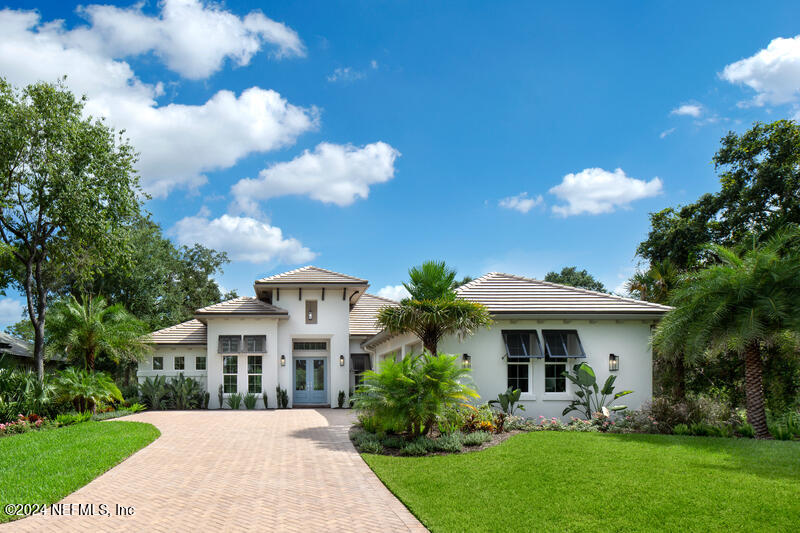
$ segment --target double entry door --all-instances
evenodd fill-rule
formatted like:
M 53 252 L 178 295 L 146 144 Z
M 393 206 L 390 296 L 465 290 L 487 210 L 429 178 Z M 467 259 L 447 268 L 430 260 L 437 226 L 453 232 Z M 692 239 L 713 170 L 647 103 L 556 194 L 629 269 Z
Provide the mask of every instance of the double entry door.
M 328 404 L 327 385 L 327 358 L 317 357 L 294 357 L 294 375 L 293 377 L 294 387 L 293 404 Z

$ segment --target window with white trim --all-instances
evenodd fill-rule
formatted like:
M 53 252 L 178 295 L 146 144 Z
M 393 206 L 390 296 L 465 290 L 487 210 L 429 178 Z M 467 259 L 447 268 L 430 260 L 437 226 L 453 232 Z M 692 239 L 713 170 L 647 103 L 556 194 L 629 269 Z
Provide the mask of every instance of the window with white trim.
M 502 334 L 506 350 L 507 368 L 507 386 L 513 389 L 518 389 L 523 393 L 529 393 L 533 391 L 531 384 L 532 371 L 531 364 L 531 359 L 543 357 L 537 330 L 503 330 Z
M 262 356 L 248 356 L 248 393 L 258 394 L 262 393 Z
M 153 370 L 163 370 L 163 357 L 161 356 L 154 356 L 152 359 L 152 364 Z
M 266 352 L 266 335 L 244 335 L 244 345 L 246 353 L 261 353 Z
M 207 368 L 206 361 L 206 357 L 204 356 L 197 356 L 195 359 L 195 370 L 206 370 Z
M 568 358 L 586 358 L 577 330 L 542 330 L 545 347 L 545 393 L 562 393 L 567 391 L 567 381 L 563 373 L 567 371 Z
M 239 353 L 241 346 L 241 335 L 220 335 L 218 339 L 218 353 Z
M 184 356 L 177 356 L 175 357 L 174 358 L 174 370 L 184 370 L 185 368 L 185 360 Z
M 563 374 L 567 369 L 566 359 L 562 358 L 552 358 L 546 355 L 545 360 L 545 393 L 557 393 L 566 392 L 566 378 Z
M 238 356 L 223 356 L 223 392 L 226 394 L 233 394 L 237 393 Z

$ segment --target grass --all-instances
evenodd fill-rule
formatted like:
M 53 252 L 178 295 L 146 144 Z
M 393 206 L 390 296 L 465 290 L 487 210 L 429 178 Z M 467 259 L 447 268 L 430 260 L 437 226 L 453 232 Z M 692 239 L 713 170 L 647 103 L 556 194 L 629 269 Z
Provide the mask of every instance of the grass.
M 56 502 L 84 485 L 156 439 L 161 434 L 153 425 L 137 422 L 88 422 L 51 430 L 32 431 L 27 433 L 0 438 L 0 523 L 16 519 L 4 513 L 3 508 L 7 503 L 34 504 L 47 504 Z
M 364 459 L 395 495 L 432 531 L 754 531 L 758 530 L 795 531 L 800 520 L 800 443 L 654 435 L 614 435 L 590 433 L 539 432 L 518 435 L 498 446 L 471 454 L 410 458 L 364 454 Z

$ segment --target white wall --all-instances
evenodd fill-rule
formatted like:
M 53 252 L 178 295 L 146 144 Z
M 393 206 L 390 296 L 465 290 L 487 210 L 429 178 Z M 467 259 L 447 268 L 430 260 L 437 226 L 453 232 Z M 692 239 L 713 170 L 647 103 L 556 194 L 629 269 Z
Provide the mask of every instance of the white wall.
M 286 356 L 286 367 L 278 367 L 278 381 L 281 387 L 287 390 L 291 407 L 293 388 L 292 365 L 293 340 L 323 340 L 329 342 L 328 379 L 328 401 L 331 406 L 336 406 L 339 391 L 343 390 L 347 394 L 349 386 L 350 352 L 349 319 L 349 297 L 342 300 L 342 288 L 327 288 L 322 301 L 322 289 L 302 288 L 302 298 L 298 300 L 298 288 L 281 288 L 279 296 L 273 291 L 273 305 L 288 310 L 290 319 L 281 321 L 279 326 L 278 360 L 281 354 Z M 317 324 L 305 324 L 305 300 L 317 300 Z M 344 366 L 339 365 L 339 355 L 345 356 Z M 274 386 L 270 391 L 274 396 Z
M 569 359 L 567 365 L 569 371 L 575 362 L 585 361 L 595 370 L 600 386 L 609 376 L 608 359 L 611 352 L 620 357 L 615 386 L 617 391 L 631 388 L 635 393 L 618 400 L 633 410 L 652 397 L 652 354 L 650 346 L 650 321 L 609 319 L 605 320 L 497 320 L 490 330 L 483 329 L 460 343 L 454 335 L 443 339 L 438 348 L 442 352 L 461 355 L 465 353 L 471 355 L 472 377 L 483 402 L 493 399 L 507 388 L 507 364 L 504 358 L 505 352 L 501 331 L 505 329 L 514 330 L 537 330 L 542 343 L 542 329 L 570 329 L 577 330 L 587 357 L 586 359 Z M 533 359 L 529 369 L 532 391 L 524 397 L 523 405 L 527 408 L 522 414 L 528 417 L 560 417 L 563 410 L 575 394 L 567 380 L 567 393 L 544 393 L 544 359 Z M 411 339 L 407 334 L 378 345 L 373 352 L 378 360 L 382 360 L 382 355 L 396 349 L 403 349 L 411 343 Z M 574 412 L 564 418 L 580 415 Z
M 222 367 L 223 355 L 238 355 L 238 368 L 237 389 L 239 393 L 246 394 L 248 385 L 247 370 L 247 355 L 262 355 L 262 383 L 263 391 L 267 391 L 269 407 L 277 407 L 275 389 L 277 382 L 277 370 L 279 366 L 278 335 L 278 325 L 279 319 L 267 317 L 240 318 L 236 317 L 207 317 L 207 338 L 208 390 L 210 394 L 209 408 L 215 409 L 220 407 L 218 397 L 219 388 L 223 381 Z M 243 351 L 239 354 L 218 354 L 218 337 L 222 335 L 266 335 L 266 353 L 257 353 L 249 354 Z M 261 395 L 257 394 L 257 408 L 264 408 Z
M 153 353 L 147 357 L 147 359 L 139 363 L 137 373 L 137 378 L 140 383 L 144 381 L 146 377 L 165 376 L 169 382 L 170 378 L 177 377 L 181 372 L 187 378 L 191 377 L 200 383 L 203 388 L 207 391 L 207 371 L 199 370 L 195 370 L 195 358 L 198 356 L 206 356 L 206 351 L 205 347 L 197 346 L 193 347 L 171 346 L 160 345 L 155 347 Z M 163 357 L 163 370 L 152 370 L 152 357 Z M 174 358 L 180 356 L 184 356 L 184 370 L 174 370 Z M 206 363 L 208 369 L 208 359 Z

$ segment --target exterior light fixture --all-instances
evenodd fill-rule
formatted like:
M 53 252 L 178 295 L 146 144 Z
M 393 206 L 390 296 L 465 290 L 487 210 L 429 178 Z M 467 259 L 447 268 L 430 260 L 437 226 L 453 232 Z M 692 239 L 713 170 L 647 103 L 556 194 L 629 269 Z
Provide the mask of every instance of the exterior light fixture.
M 465 368 L 471 368 L 471 357 L 469 354 L 465 353 L 462 356 L 462 366 Z
M 309 321 L 313 320 L 313 315 L 312 311 L 309 311 L 308 314 L 308 319 Z
M 344 355 L 340 355 L 339 358 L 339 364 L 340 366 L 344 366 L 345 364 L 345 360 Z
M 286 359 L 285 355 L 281 355 L 280 360 L 280 364 L 283 368 L 286 364 Z
M 609 371 L 618 371 L 619 369 L 619 356 L 618 356 L 614 354 L 610 354 L 609 357 Z

